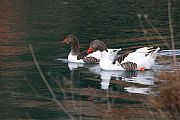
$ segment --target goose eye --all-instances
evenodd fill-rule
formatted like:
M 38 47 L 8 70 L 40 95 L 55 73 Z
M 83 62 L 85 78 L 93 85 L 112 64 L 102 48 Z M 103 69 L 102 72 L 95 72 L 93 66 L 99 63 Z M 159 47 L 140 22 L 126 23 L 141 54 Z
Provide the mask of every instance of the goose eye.
M 118 50 L 113 50 L 113 52 L 116 52 Z

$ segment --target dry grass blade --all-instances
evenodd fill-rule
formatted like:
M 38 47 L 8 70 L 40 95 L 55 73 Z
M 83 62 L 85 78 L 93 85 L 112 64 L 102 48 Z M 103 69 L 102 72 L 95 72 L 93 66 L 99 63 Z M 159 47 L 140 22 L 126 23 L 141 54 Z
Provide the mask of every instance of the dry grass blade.
M 52 99 L 58 106 L 60 108 L 66 113 L 71 120 L 75 120 L 75 119 L 63 106 L 58 100 L 53 90 L 47 81 L 38 63 L 36 59 L 36 56 L 35 56 L 33 48 L 31 44 L 29 44 L 29 48 L 33 58 L 35 64 L 41 77 L 43 81 L 47 87 L 49 91 L 52 96 Z

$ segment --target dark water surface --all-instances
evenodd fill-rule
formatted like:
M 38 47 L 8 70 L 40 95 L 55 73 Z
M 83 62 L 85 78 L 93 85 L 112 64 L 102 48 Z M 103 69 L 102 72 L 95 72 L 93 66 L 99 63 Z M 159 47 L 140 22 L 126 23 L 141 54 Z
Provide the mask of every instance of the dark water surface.
M 0 49 L 1 61 L 0 102 L 0 119 L 18 119 L 22 120 L 27 119 L 43 119 L 64 120 L 68 119 L 87 120 L 118 120 L 122 119 L 129 120 L 143 120 L 160 119 L 152 106 L 148 104 L 147 96 L 159 94 L 155 89 L 157 85 L 156 80 L 156 75 L 159 70 L 164 69 L 171 70 L 168 63 L 164 64 L 156 63 L 152 70 L 143 72 L 111 71 L 101 71 L 98 65 L 81 64 L 67 63 L 67 56 L 70 50 L 70 46 L 62 45 L 61 41 L 66 34 L 75 34 L 79 39 L 82 50 L 88 48 L 90 42 L 95 39 L 101 39 L 110 47 L 114 48 L 133 49 L 142 46 L 152 45 L 153 46 L 160 46 L 162 50 L 159 55 L 158 59 L 166 57 L 172 57 L 168 20 L 167 1 L 161 0 L 113 0 L 109 1 L 101 0 L 92 0 L 88 1 L 82 0 L 26 0 L 0 0 L 0 37 L 1 45 Z M 180 32 L 180 15 L 178 5 L 180 0 L 172 0 L 173 23 L 176 51 L 177 56 L 180 56 Z M 32 56 L 29 45 L 31 45 L 38 63 L 42 71 L 38 71 Z

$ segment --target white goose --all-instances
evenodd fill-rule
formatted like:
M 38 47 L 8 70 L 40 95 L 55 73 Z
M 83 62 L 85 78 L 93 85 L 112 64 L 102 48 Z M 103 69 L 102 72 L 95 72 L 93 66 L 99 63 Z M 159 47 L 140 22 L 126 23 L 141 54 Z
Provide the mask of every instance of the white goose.
M 68 56 L 68 60 L 69 62 L 82 63 L 99 63 L 99 62 L 101 59 L 101 55 L 100 51 L 92 52 L 93 51 L 91 49 L 86 50 L 88 51 L 84 51 L 80 53 L 80 47 L 79 42 L 76 36 L 74 35 L 67 35 L 62 42 L 68 44 L 72 45 L 71 46 L 71 51 Z M 108 49 L 109 51 L 109 56 L 111 56 L 111 58 L 115 57 L 117 54 L 121 49 L 121 48 L 117 49 Z
M 152 65 L 154 65 L 157 54 L 157 53 L 160 49 L 159 47 L 155 50 L 152 49 L 152 47 L 145 47 L 137 49 L 135 52 L 132 52 L 127 55 L 121 59 L 123 57 L 121 56 L 119 57 L 121 60 L 118 60 L 118 58 L 113 62 L 112 63 L 112 59 L 109 58 L 109 55 L 108 50 L 106 46 L 103 41 L 98 40 L 94 40 L 90 45 L 90 46 L 89 50 L 93 50 L 88 52 L 95 52 L 99 50 L 101 53 L 101 58 L 100 65 L 101 69 L 108 70 L 140 70 L 151 69 Z

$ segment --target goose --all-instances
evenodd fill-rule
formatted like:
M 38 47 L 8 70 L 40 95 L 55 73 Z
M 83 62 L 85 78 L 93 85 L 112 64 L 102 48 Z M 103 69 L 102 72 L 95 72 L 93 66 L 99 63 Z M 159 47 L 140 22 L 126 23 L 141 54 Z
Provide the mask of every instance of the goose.
M 154 49 L 151 47 L 143 47 L 138 49 L 134 52 L 129 53 L 124 56 L 126 57 L 122 57 L 123 55 L 117 58 L 112 63 L 112 59 L 109 58 L 109 55 L 108 50 L 104 42 L 99 40 L 94 40 L 94 41 L 90 43 L 89 52 L 95 52 L 99 50 L 101 54 L 100 68 L 106 70 L 138 70 L 142 71 L 152 69 L 150 68 L 154 65 L 157 54 L 160 49 L 159 47 L 155 49 Z M 117 57 L 117 55 L 115 56 Z
M 82 63 L 99 63 L 99 62 L 101 58 L 101 54 L 99 50 L 98 50 L 95 52 L 90 52 L 93 50 L 89 49 L 85 51 L 80 52 L 80 47 L 78 39 L 75 35 L 71 34 L 69 35 L 65 36 L 63 41 L 61 42 L 68 44 L 72 45 L 71 46 L 71 50 L 68 56 L 68 60 L 69 62 Z M 117 49 L 108 49 L 109 51 L 109 56 L 111 56 L 111 58 L 114 58 L 116 55 L 121 49 L 121 48 Z

